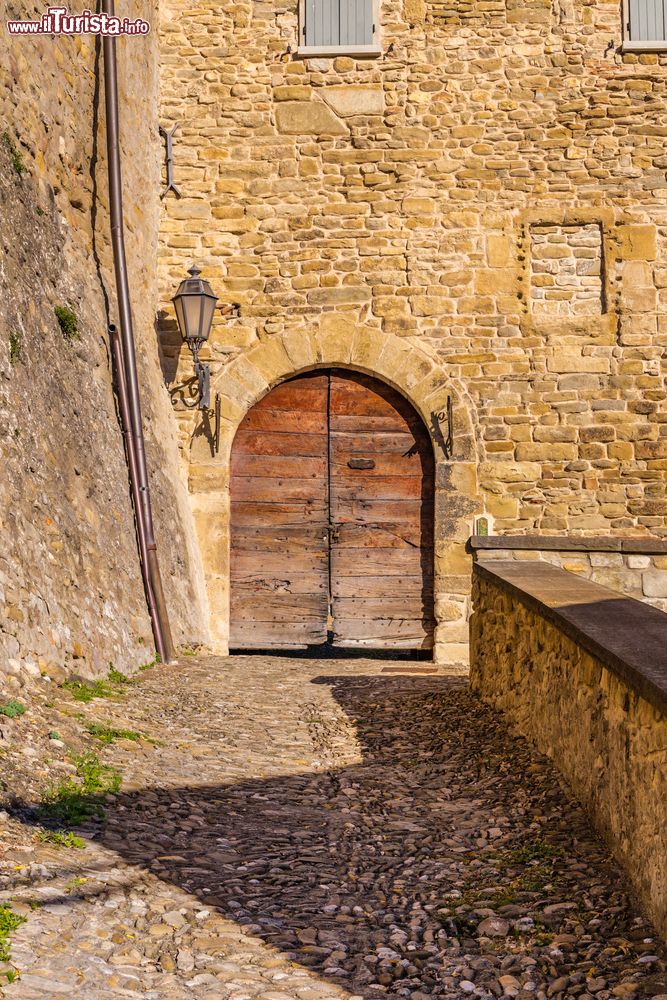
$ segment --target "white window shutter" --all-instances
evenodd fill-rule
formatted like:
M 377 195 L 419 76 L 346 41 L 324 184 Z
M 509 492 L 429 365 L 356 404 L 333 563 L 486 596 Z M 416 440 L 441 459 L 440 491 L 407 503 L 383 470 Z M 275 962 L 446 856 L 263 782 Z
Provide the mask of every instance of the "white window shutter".
M 629 0 L 630 40 L 637 42 L 658 41 L 667 40 L 667 0 Z
M 327 47 L 371 45 L 373 41 L 373 0 L 306 0 L 306 9 L 305 42 L 307 46 Z

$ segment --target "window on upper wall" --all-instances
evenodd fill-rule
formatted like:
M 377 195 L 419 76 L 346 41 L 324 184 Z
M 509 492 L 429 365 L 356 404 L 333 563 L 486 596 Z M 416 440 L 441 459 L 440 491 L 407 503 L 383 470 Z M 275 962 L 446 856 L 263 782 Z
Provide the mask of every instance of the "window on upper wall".
M 624 37 L 623 48 L 627 51 L 646 51 L 667 49 L 667 0 L 624 0 Z
M 379 12 L 379 0 L 300 0 L 300 36 L 298 50 L 299 55 L 325 55 L 329 54 L 380 55 L 378 18 Z

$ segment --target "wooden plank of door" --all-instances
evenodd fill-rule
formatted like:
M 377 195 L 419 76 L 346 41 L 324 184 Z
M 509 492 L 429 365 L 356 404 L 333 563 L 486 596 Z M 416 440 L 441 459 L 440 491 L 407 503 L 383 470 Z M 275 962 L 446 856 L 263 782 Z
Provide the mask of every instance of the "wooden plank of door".
M 244 599 L 245 595 L 237 591 L 232 600 L 232 607 L 236 620 L 240 622 L 298 622 L 300 627 L 315 625 L 319 622 L 321 615 L 321 595 L 303 595 L 268 593 L 255 598 L 251 603 Z
M 401 467 L 401 458 L 410 459 L 408 452 L 415 446 L 415 437 L 406 425 L 402 431 L 395 430 L 389 431 L 376 431 L 372 429 L 362 429 L 361 418 L 358 432 L 342 431 L 332 428 L 332 459 L 335 464 L 344 465 L 350 457 L 392 455 L 395 459 L 397 469 Z
M 433 640 L 433 504 L 434 465 L 431 444 L 420 418 L 397 392 L 366 377 L 339 372 L 332 374 L 330 397 L 330 505 L 332 525 L 331 582 L 334 645 L 344 647 L 429 649 Z M 350 468 L 349 462 L 362 458 L 369 464 L 364 469 Z
M 349 619 L 334 618 L 334 627 L 333 644 L 343 648 L 393 648 L 422 649 L 432 647 L 434 622 L 422 618 L 410 620 L 367 618 L 359 616 Z
M 331 500 L 331 513 L 332 521 L 335 525 L 348 524 L 375 526 L 379 524 L 405 524 L 413 526 L 419 526 L 421 535 L 426 534 L 422 528 L 422 516 L 423 504 L 421 499 L 406 500 L 370 499 L 364 496 L 363 484 L 360 484 L 355 497 L 350 499 L 342 498 L 334 490 Z M 337 483 L 336 477 L 332 475 L 332 483 Z
M 390 453 L 379 454 L 375 451 L 371 459 L 374 463 L 374 468 L 377 475 L 396 477 L 413 477 L 418 473 L 419 463 L 419 455 L 413 456 L 411 462 L 396 462 L 396 456 Z M 362 453 L 356 455 L 349 450 L 341 449 L 340 456 L 332 455 L 332 467 L 336 472 L 350 477 L 350 481 L 364 479 L 366 469 L 353 467 L 354 463 L 369 457 Z M 398 455 L 403 454 L 399 449 Z M 422 475 L 424 479 L 424 469 Z
M 258 409 L 265 411 L 272 410 L 281 410 L 288 414 L 297 413 L 313 412 L 326 415 L 326 397 L 328 393 L 328 374 L 315 372 L 294 378 L 280 384 L 270 391 L 247 415 L 252 419 L 251 414 Z
M 298 575 L 292 574 L 281 577 L 275 574 L 265 579 L 258 579 L 256 574 L 252 575 L 238 574 L 235 579 L 232 588 L 232 602 L 238 598 L 252 606 L 254 601 L 262 599 L 264 594 L 282 593 L 287 595 L 322 596 L 326 599 L 328 595 L 328 581 L 323 580 L 316 583 L 310 578 L 304 575 Z
M 425 483 L 419 475 L 418 470 L 410 476 L 382 476 L 374 467 L 372 476 L 368 476 L 368 470 L 365 475 L 357 476 L 351 476 L 346 468 L 336 472 L 336 480 L 339 500 L 357 500 L 362 492 L 364 500 L 415 500 L 421 498 L 425 487 L 433 489 L 433 480 Z
M 321 526 L 299 524 L 294 525 L 268 526 L 264 525 L 238 526 L 235 533 L 236 545 L 240 551 L 248 552 L 253 551 L 282 553 L 287 548 L 318 552 L 326 547 L 327 540 Z
M 249 412 L 237 432 L 232 451 L 231 498 L 231 556 L 230 647 L 234 649 L 263 648 L 295 649 L 326 642 L 329 605 L 328 520 L 328 376 L 318 373 L 293 380 L 274 389 Z
M 278 457 L 263 455 L 237 455 L 233 452 L 231 467 L 232 476 L 240 473 L 261 478 L 278 478 L 315 479 L 321 484 L 325 484 L 327 475 L 327 462 L 325 457 L 298 457 L 282 456 Z M 321 490 L 322 498 L 326 500 L 326 487 Z
M 282 457 L 300 457 L 321 456 L 322 445 L 327 443 L 326 433 L 295 433 L 283 432 L 276 428 L 270 431 L 246 429 L 242 424 L 235 438 L 233 447 L 236 454 L 237 463 L 245 455 L 257 456 L 262 455 Z
M 339 576 L 374 577 L 379 576 L 387 578 L 388 595 L 393 593 L 397 586 L 396 581 L 389 583 L 389 578 L 408 576 L 422 576 L 430 579 L 432 575 L 432 548 L 374 548 L 368 547 L 358 548 L 340 547 L 332 539 L 332 552 L 335 558 L 332 564 L 332 575 Z
M 260 587 L 266 586 L 266 580 L 270 581 L 290 579 L 297 574 L 312 577 L 314 591 L 323 553 L 326 557 L 326 549 L 323 545 L 319 551 L 296 550 L 292 553 L 287 553 L 287 545 L 280 551 L 264 551 L 239 549 L 235 545 L 231 567 L 231 579 L 249 581 L 256 578 Z
M 286 502 L 275 501 L 262 503 L 252 501 L 238 502 L 234 504 L 232 515 L 235 525 L 274 525 L 278 527 L 291 524 L 307 524 L 328 525 L 328 504 L 324 501 Z
M 258 622 L 254 621 L 236 621 L 234 625 L 233 640 L 230 640 L 230 648 L 237 650 L 268 650 L 272 649 L 285 650 L 301 650 L 313 645 L 318 645 L 322 643 L 320 622 L 309 626 L 305 623 L 301 624 L 293 620 L 288 622 Z
M 408 523 L 404 524 L 379 522 L 371 527 L 349 523 L 343 523 L 337 526 L 337 533 L 336 542 L 340 548 L 380 548 L 384 549 L 405 548 L 420 548 L 422 531 L 420 524 Z
M 237 475 L 235 479 L 236 500 L 242 501 L 247 500 L 255 502 L 274 502 L 276 496 L 280 496 L 286 501 L 322 499 L 320 483 L 313 479 L 301 479 L 286 477 L 262 477 L 254 475 L 245 476 Z
M 246 430 L 259 431 L 263 430 L 274 431 L 279 425 L 282 433 L 327 433 L 326 414 L 316 411 L 303 410 L 292 412 L 277 407 L 264 409 L 253 408 L 247 415 L 245 426 Z
M 381 600 L 393 600 L 387 598 L 387 586 L 385 577 L 351 576 L 332 577 L 331 586 L 332 598 L 335 607 L 338 598 L 357 598 L 361 596 L 365 598 L 377 598 Z M 424 576 L 420 573 L 412 576 L 406 575 L 402 577 L 405 594 L 419 594 L 424 588 Z M 429 594 L 430 587 L 425 593 Z
M 431 620 L 433 616 L 433 607 L 426 607 L 425 601 L 421 598 L 412 595 L 404 598 L 394 597 L 359 597 L 339 598 L 337 604 L 337 612 L 340 620 L 350 620 L 370 617 L 373 621 L 383 619 L 420 621 L 424 619 Z

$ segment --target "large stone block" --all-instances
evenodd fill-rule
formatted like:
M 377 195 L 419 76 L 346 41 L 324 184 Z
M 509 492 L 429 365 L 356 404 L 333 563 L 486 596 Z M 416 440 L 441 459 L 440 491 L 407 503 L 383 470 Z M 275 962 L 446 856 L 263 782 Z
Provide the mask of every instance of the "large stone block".
M 653 569 L 655 570 L 648 570 L 642 574 L 642 588 L 643 592 L 646 597 L 661 598 L 667 598 L 667 570 Z
M 540 478 L 541 472 L 541 465 L 535 461 L 524 461 L 520 462 L 485 462 L 480 465 L 480 481 L 483 486 L 493 485 L 494 481 L 501 483 L 534 482 Z
M 403 7 L 403 12 L 405 20 L 411 24 L 416 24 L 425 20 L 427 12 L 427 6 L 425 0 L 404 0 Z
M 624 225 L 617 228 L 621 246 L 621 255 L 628 260 L 655 260 L 657 253 L 657 234 L 655 225 Z
M 585 356 L 580 352 L 575 350 L 569 351 L 564 350 L 556 352 L 554 357 L 547 360 L 547 367 L 549 371 L 559 374 L 572 373 L 593 373 L 608 374 L 610 370 L 610 362 L 608 358 L 595 356 Z
M 312 96 L 312 88 L 301 85 L 289 85 L 274 87 L 273 94 L 274 101 L 309 101 Z
M 320 89 L 319 93 L 336 114 L 342 117 L 347 117 L 359 115 L 381 115 L 384 111 L 384 91 L 382 85 L 362 85 L 350 84 L 342 86 L 327 86 Z
M 371 289 L 365 286 L 343 286 L 328 288 L 319 288 L 309 292 L 307 297 L 310 304 L 321 306 L 352 305 L 360 305 L 369 302 L 371 298 Z
M 289 135 L 344 135 L 348 133 L 348 128 L 327 105 L 322 102 L 312 101 L 289 101 L 276 106 L 276 125 L 279 132 Z

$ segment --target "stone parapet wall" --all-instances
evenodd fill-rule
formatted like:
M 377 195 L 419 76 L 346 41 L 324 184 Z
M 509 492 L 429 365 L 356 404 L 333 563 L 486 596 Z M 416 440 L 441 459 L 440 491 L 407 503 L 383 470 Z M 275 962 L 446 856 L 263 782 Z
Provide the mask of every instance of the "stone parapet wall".
M 112 388 L 106 326 L 117 315 L 109 230 L 102 62 L 93 37 L 10 37 L 4 29 L 0 33 L 0 200 L 2 207 L 0 298 L 0 686 L 6 693 L 18 688 L 31 674 L 48 673 L 60 680 L 67 671 L 96 676 L 113 666 L 126 672 L 153 658 L 153 642 L 140 573 L 125 457 Z M 179 478 L 175 426 L 159 363 L 155 330 L 157 241 L 159 212 L 160 152 L 157 124 L 158 60 L 156 31 L 146 37 L 124 38 L 117 41 L 126 235 L 144 419 L 160 557 L 176 642 L 205 639 L 201 594 L 196 592 L 196 551 L 188 523 L 187 494 Z M 156 27 L 157 7 L 151 0 L 141 0 L 132 11 Z M 63 333 L 54 313 L 56 306 L 70 308 L 77 328 Z M 21 10 L 21 17 L 38 17 L 42 9 Z
M 596 827 L 628 873 L 636 891 L 663 936 L 667 937 L 667 640 L 667 618 L 662 613 L 544 563 L 531 564 L 502 561 L 475 567 L 471 627 L 471 682 L 474 690 L 486 701 L 504 713 L 517 730 L 556 762 L 561 772 L 589 812 Z
M 663 542 L 641 539 L 605 537 L 572 539 L 540 536 L 506 536 L 490 538 L 472 538 L 470 546 L 478 563 L 492 565 L 497 561 L 513 560 L 525 563 L 540 561 L 556 566 L 576 575 L 648 604 L 667 613 L 667 545 Z

